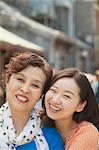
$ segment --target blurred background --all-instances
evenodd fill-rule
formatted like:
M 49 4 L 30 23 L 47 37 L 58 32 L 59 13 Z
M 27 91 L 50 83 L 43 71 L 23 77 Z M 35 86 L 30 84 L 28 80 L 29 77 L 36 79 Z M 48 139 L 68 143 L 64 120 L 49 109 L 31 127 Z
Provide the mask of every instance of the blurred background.
M 55 70 L 58 70 L 69 67 L 75 67 L 86 73 L 91 75 L 95 74 L 96 70 L 99 70 L 99 0 L 0 0 L 0 72 L 2 73 L 4 69 L 5 64 L 8 62 L 10 57 L 14 55 L 14 53 L 18 52 L 27 51 L 32 51 L 46 58 L 47 61 L 52 65 Z M 2 77 L 0 74 L 0 85 L 2 89 L 4 89 L 4 85 L 2 81 Z M 96 77 L 91 76 L 90 80 L 96 79 Z

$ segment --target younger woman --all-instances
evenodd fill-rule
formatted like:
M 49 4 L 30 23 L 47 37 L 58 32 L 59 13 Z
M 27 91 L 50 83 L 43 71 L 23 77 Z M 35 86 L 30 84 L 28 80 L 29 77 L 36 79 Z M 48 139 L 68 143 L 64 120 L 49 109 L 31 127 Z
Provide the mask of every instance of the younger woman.
M 45 96 L 45 105 L 47 116 L 52 119 L 48 122 L 53 126 L 55 126 L 60 133 L 65 143 L 65 149 L 68 150 L 98 150 L 99 135 L 98 131 L 99 127 L 99 111 L 93 91 L 89 82 L 84 74 L 76 69 L 72 68 L 68 69 L 66 69 L 58 72 L 53 78 L 48 91 Z

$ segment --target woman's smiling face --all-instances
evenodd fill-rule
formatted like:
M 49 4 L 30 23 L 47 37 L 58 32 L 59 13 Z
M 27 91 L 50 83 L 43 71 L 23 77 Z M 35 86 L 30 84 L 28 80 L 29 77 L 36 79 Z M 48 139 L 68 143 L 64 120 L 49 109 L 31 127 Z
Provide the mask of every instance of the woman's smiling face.
M 73 78 L 64 77 L 59 79 L 54 83 L 46 94 L 45 98 L 45 102 L 46 112 L 49 118 L 54 119 L 52 120 L 57 120 L 73 118 L 73 115 L 76 110 L 78 112 L 83 109 L 81 108 L 82 106 L 80 102 L 80 90 L 78 86 Z
M 40 98 L 42 94 L 43 88 L 46 80 L 46 76 L 44 72 L 38 67 L 34 67 L 31 65 L 30 65 L 26 67 L 26 68 L 19 72 L 12 74 L 8 82 L 7 84 L 6 82 L 6 95 L 7 99 L 9 102 L 11 109 L 15 110 L 16 111 L 24 111 L 31 112 L 33 108 L 37 102 Z

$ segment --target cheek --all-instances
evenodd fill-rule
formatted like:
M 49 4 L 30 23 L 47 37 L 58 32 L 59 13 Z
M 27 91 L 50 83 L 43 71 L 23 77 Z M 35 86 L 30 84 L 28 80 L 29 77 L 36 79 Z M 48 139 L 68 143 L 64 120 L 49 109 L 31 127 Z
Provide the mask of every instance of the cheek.
M 51 97 L 51 95 L 48 91 L 45 96 L 45 102 L 49 100 Z
M 21 86 L 22 85 L 14 80 L 12 81 L 10 81 L 6 86 L 7 90 L 9 90 L 10 92 L 10 90 L 14 92 L 14 91 L 19 89 Z
M 50 98 L 48 92 L 45 96 L 44 102 L 45 106 L 46 107 Z
M 32 97 L 38 99 L 40 99 L 42 95 L 42 91 L 40 90 L 32 90 Z
M 13 89 L 14 91 L 13 85 L 12 85 L 8 83 L 7 85 L 6 83 L 6 93 L 10 93 L 8 94 L 12 93 Z
M 14 90 L 11 86 L 10 88 L 10 85 L 6 85 L 6 98 L 8 101 L 12 101 L 13 98 Z
M 77 105 L 78 104 L 73 101 L 67 101 L 63 102 L 63 104 L 64 109 L 65 109 L 69 111 L 73 111 L 74 112 L 77 106 Z

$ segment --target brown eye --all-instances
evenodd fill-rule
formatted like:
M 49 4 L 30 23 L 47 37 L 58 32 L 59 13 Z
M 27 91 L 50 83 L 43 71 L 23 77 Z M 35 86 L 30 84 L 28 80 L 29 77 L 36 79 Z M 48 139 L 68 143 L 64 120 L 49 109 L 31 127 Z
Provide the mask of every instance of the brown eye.
M 67 95 L 64 95 L 64 98 L 67 98 L 65 99 L 69 98 L 70 100 L 71 97 Z
M 38 88 L 40 87 L 36 84 L 32 84 L 32 87 L 34 88 Z
M 24 79 L 20 78 L 18 78 L 16 79 L 20 82 L 25 82 Z
M 50 90 L 52 93 L 56 93 L 56 90 L 51 88 Z

